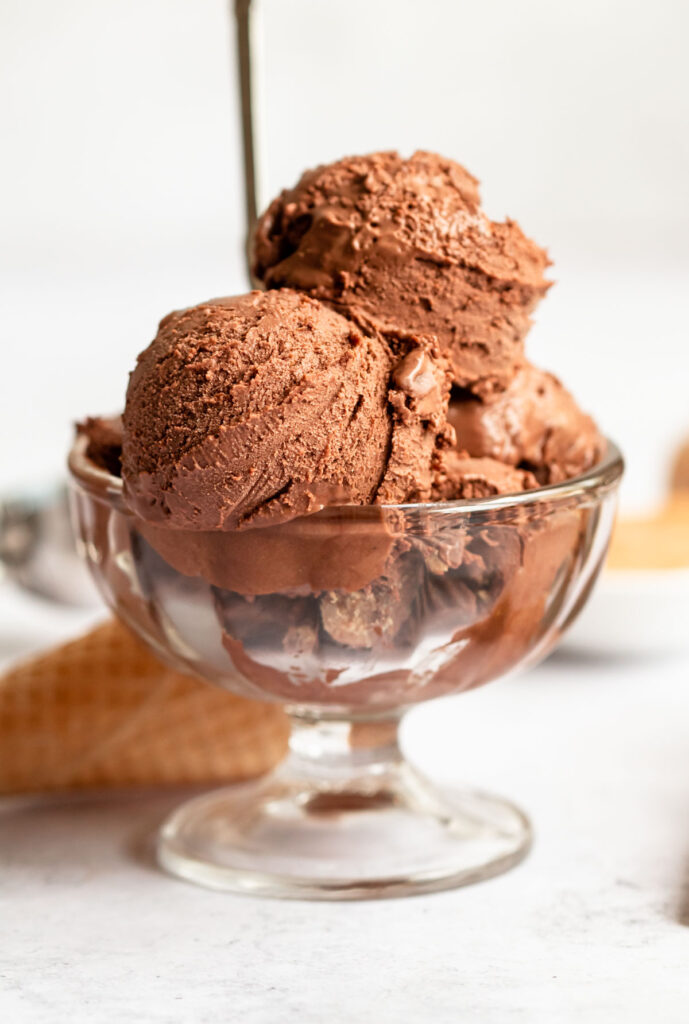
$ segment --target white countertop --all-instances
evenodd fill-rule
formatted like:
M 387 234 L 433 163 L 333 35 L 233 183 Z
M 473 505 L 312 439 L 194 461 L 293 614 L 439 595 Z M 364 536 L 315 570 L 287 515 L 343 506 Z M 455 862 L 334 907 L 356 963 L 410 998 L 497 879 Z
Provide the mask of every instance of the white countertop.
M 686 1022 L 689 1010 L 689 659 L 642 663 L 572 660 L 563 654 L 526 676 L 418 709 L 407 718 L 403 740 L 410 756 L 437 779 L 469 781 L 512 797 L 530 814 L 537 830 L 534 850 L 522 866 L 499 878 L 454 892 L 374 903 L 324 904 L 254 899 L 210 892 L 164 876 L 152 862 L 151 840 L 158 823 L 185 793 L 137 793 L 42 801 L 7 801 L 0 818 L 1 909 L 0 1018 L 13 1024 L 74 1021 L 208 1022 L 345 1022 L 363 1020 L 384 1024 L 410 1021 L 548 1024 L 575 1022 Z M 8 589 L 0 590 L 4 636 L 22 637 L 25 648 L 38 641 L 22 620 L 44 636 L 51 617 L 54 636 L 76 630 L 89 616 L 63 613 L 59 619 Z

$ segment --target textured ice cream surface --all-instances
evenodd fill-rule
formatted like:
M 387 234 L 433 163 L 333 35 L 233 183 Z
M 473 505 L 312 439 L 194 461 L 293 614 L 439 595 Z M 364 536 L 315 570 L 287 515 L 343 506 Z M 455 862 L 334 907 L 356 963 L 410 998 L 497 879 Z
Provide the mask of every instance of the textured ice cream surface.
M 140 357 L 129 384 L 123 421 L 123 477 L 129 506 L 146 521 L 189 530 L 220 530 L 276 522 L 317 511 L 325 506 L 374 503 L 380 490 L 386 501 L 416 500 L 430 495 L 430 463 L 437 443 L 447 443 L 446 415 L 450 378 L 429 347 L 407 345 L 404 354 L 392 353 L 381 339 L 365 335 L 360 328 L 320 302 L 287 289 L 211 301 L 170 315 L 162 321 L 156 338 Z M 416 373 L 405 371 L 404 360 L 422 364 Z
M 461 451 L 448 451 L 442 453 L 436 461 L 432 494 L 434 501 L 472 500 L 516 493 L 536 487 L 537 481 L 531 472 L 508 465 L 491 458 L 474 458 Z
M 536 478 L 531 485 L 556 483 L 579 475 L 593 466 L 602 455 L 604 444 L 594 421 L 580 409 L 573 397 L 555 376 L 527 363 L 520 369 L 507 389 L 483 401 L 467 396 L 451 401 L 448 419 L 455 429 L 457 448 L 475 458 L 496 460 L 510 467 L 521 467 L 530 470 Z
M 406 354 L 395 360 L 388 393 L 388 405 L 392 421 L 392 429 L 385 473 L 376 493 L 376 504 L 428 501 L 432 496 L 434 461 L 440 451 L 451 447 L 454 441 L 454 433 L 447 420 L 450 389 L 450 378 L 444 363 L 433 350 L 422 346 L 405 347 Z
M 430 334 L 450 360 L 455 383 L 483 396 L 507 387 L 523 357 L 523 339 L 530 325 L 528 314 L 549 287 L 544 275 L 548 260 L 545 252 L 528 239 L 514 221 L 492 222 L 481 210 L 476 180 L 461 165 L 431 153 L 417 152 L 407 160 L 392 151 L 350 158 L 306 172 L 295 187 L 277 197 L 259 221 L 254 238 L 253 267 L 255 275 L 270 288 L 289 286 L 321 299 L 395 346 L 407 338 Z

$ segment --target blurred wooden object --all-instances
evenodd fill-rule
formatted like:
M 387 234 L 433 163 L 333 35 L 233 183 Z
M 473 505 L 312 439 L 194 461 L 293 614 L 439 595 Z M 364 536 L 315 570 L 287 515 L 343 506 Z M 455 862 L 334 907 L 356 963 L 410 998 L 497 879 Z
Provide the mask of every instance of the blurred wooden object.
M 671 487 L 674 494 L 681 493 L 689 494 L 689 440 L 687 440 L 678 451 L 673 463 L 671 475 Z
M 689 568 L 689 440 L 679 449 L 673 462 L 671 474 L 671 491 L 663 506 L 654 515 L 641 518 L 622 518 L 616 523 L 607 564 L 608 568 L 647 570 Z
M 648 570 L 689 568 L 689 495 L 670 499 L 664 507 L 652 517 L 621 519 L 616 523 L 607 564 L 609 569 L 625 569 Z

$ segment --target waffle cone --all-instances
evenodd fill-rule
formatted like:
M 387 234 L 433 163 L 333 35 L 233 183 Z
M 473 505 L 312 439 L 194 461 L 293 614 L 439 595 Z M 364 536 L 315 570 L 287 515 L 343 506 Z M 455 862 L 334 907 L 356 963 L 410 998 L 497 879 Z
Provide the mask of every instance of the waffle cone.
M 287 719 L 279 707 L 241 698 L 165 667 L 117 621 L 110 621 L 82 637 L 12 669 L 0 679 L 0 794 L 23 793 L 88 787 L 245 780 L 270 770 L 285 753 L 288 731 Z

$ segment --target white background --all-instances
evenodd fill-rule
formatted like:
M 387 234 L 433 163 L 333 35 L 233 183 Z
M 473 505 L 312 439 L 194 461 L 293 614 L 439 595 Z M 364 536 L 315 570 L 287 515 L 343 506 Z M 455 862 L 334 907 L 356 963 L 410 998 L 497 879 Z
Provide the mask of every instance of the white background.
M 313 163 L 372 148 L 435 148 L 462 161 L 482 180 L 487 211 L 496 218 L 509 214 L 552 253 L 557 284 L 540 310 L 529 342 L 531 358 L 561 373 L 582 402 L 625 447 L 630 466 L 625 495 L 628 504 L 651 504 L 661 491 L 672 446 L 689 428 L 689 349 L 686 324 L 689 217 L 689 63 L 685 58 L 689 6 L 681 0 L 580 0 L 576 3 L 498 0 L 469 5 L 451 0 L 257 0 L 264 201 Z M 240 165 L 228 2 L 214 0 L 4 0 L 0 8 L 0 212 L 3 368 L 0 398 L 1 480 L 33 482 L 59 473 L 73 418 L 121 408 L 127 373 L 164 313 L 176 307 L 245 288 Z

